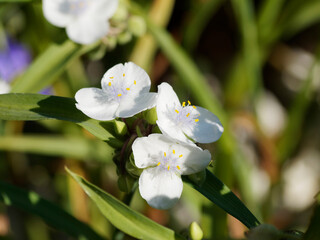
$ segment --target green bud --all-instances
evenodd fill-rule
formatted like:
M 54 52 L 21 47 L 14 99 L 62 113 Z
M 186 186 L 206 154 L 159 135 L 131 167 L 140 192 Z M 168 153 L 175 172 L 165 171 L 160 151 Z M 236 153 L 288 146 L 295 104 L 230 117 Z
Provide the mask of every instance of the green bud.
M 132 190 L 133 186 L 135 182 L 135 180 L 132 176 L 128 175 L 120 175 L 118 179 L 118 186 L 120 190 L 121 191 L 126 193 L 130 193 Z
M 143 18 L 139 16 L 131 16 L 129 19 L 128 24 L 128 28 L 129 30 L 134 36 L 139 37 L 146 33 L 146 24 Z
M 273 225 L 267 224 L 262 224 L 252 229 L 248 232 L 246 234 L 248 240 L 280 240 L 282 235 L 281 231 L 280 231 L 275 227 Z
M 131 154 L 129 159 L 130 160 L 126 162 L 126 170 L 131 176 L 136 177 L 136 178 L 140 176 L 143 170 L 137 167 L 136 166 L 134 162 L 134 159 L 133 154 Z
M 201 240 L 203 237 L 203 232 L 199 225 L 195 222 L 192 222 L 189 227 L 189 234 L 191 239 L 194 240 Z
M 116 47 L 117 43 L 117 38 L 113 36 L 108 36 L 106 41 L 105 43 L 108 49 L 111 50 L 112 50 Z
M 156 124 L 157 118 L 157 114 L 155 106 L 154 108 L 149 109 L 143 112 L 143 117 L 148 123 L 153 125 Z
M 128 17 L 129 15 L 128 10 L 125 5 L 121 4 L 119 4 L 119 6 L 116 11 L 114 15 L 112 16 L 111 21 L 116 22 L 121 22 L 125 21 Z
M 118 35 L 118 39 L 117 39 L 119 44 L 123 45 L 131 41 L 132 37 L 132 34 L 129 32 L 123 32 Z
M 204 182 L 206 178 L 206 170 L 204 170 L 200 172 L 194 174 L 188 175 L 188 177 L 190 180 L 198 185 L 202 185 Z
M 126 124 L 124 122 L 115 120 L 114 123 L 115 132 L 120 135 L 122 136 L 125 135 L 128 131 Z

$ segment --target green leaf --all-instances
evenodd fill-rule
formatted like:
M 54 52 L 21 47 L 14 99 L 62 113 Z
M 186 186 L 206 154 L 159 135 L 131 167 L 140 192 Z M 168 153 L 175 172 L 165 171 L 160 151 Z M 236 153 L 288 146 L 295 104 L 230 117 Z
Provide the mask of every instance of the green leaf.
M 53 156 L 60 156 L 77 159 L 84 160 L 92 159 L 103 162 L 111 162 L 114 155 L 114 149 L 105 143 L 99 140 L 95 139 L 89 139 L 77 137 L 63 136 L 39 135 L 26 135 L 20 136 L 0 136 L 0 150 L 13 151 L 25 152 L 30 153 L 41 154 Z
M 4 182 L 0 181 L 0 201 L 4 202 L 7 205 L 17 207 L 24 210 L 36 215 L 40 217 L 51 226 L 57 229 L 65 232 L 78 239 L 97 240 L 101 240 L 105 239 L 100 236 L 93 230 L 87 225 L 81 222 L 68 213 L 63 210 L 59 207 L 52 203 L 42 198 L 37 194 L 35 192 L 27 191 L 21 189 Z
M 70 61 L 77 56 L 84 47 L 73 42 L 69 40 L 61 45 L 53 44 L 33 62 L 33 63 L 22 76 L 15 81 L 12 87 L 12 92 L 30 92 L 35 93 L 41 90 L 45 87 L 51 84 L 56 78 L 65 68 Z
M 114 121 L 103 122 L 91 119 L 85 115 L 75 107 L 75 100 L 72 98 L 59 97 L 37 94 L 21 94 L 18 93 L 14 94 L 4 94 L 0 95 L 0 119 L 7 120 L 17 120 L 22 121 L 35 120 L 52 119 L 63 120 L 73 122 L 81 126 L 100 139 L 105 141 L 110 145 L 116 147 L 122 146 L 122 142 L 115 137 L 114 128 Z
M 195 183 L 190 181 L 188 178 L 184 177 L 184 180 L 188 182 L 198 191 L 210 200 L 228 213 L 236 218 L 249 228 L 249 229 L 258 226 L 260 223 L 252 213 L 248 209 L 242 202 L 229 188 L 210 172 L 211 171 L 206 170 L 206 179 L 204 183 L 200 185 L 195 184 Z
M 70 169 L 66 169 L 69 173 L 83 189 L 86 193 L 94 202 L 100 210 L 105 217 L 117 228 L 131 236 L 140 239 L 150 239 L 148 240 L 164 239 L 168 240 L 173 239 L 184 239 L 179 236 L 175 234 L 172 230 L 164 227 L 154 222 L 148 218 L 137 212 L 132 209 L 109 194 L 100 189 L 69 170 Z

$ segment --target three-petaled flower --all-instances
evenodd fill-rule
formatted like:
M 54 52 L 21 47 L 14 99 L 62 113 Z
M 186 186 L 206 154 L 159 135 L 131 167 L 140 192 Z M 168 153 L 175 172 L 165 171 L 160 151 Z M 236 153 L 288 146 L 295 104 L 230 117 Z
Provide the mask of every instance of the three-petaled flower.
M 75 98 L 77 102 L 76 107 L 88 116 L 94 119 L 105 121 L 114 119 L 117 117 L 127 118 L 132 116 L 147 109 L 149 109 L 155 106 L 157 93 L 149 93 L 151 82 L 149 76 L 144 70 L 132 62 L 129 62 L 124 64 L 117 64 L 105 73 L 101 81 L 102 89 L 94 88 L 85 88 L 81 89 L 76 93 Z
M 201 107 L 191 105 L 191 101 L 184 102 L 181 104 L 176 94 L 172 88 L 168 83 L 163 83 L 158 86 L 158 96 L 156 106 L 157 114 L 158 118 L 157 123 L 162 133 L 180 141 L 192 143 L 193 141 L 201 143 L 210 143 L 218 140 L 223 132 L 224 128 L 218 118 L 211 112 Z
M 152 207 L 160 209 L 167 209 L 171 207 L 177 202 L 181 195 L 183 186 L 181 175 L 187 175 L 199 172 L 205 169 L 208 165 L 211 159 L 209 151 L 200 148 L 193 144 L 182 143 L 164 135 L 160 134 L 152 134 L 146 137 L 137 138 L 133 143 L 132 148 L 136 167 L 144 169 L 139 179 L 139 190 L 141 195 L 148 203 Z
M 107 34 L 109 30 L 109 23 L 108 21 L 116 11 L 118 4 L 118 0 L 43 0 L 43 9 L 44 15 L 49 22 L 54 25 L 60 27 L 66 27 L 66 31 L 69 38 L 75 42 L 82 44 L 89 44 L 98 40 Z

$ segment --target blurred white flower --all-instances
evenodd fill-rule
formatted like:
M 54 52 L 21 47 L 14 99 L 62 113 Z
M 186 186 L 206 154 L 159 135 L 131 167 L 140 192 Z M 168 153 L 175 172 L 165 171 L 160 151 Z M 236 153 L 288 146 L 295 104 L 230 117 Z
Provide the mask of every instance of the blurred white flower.
M 146 137 L 137 138 L 133 143 L 132 148 L 136 167 L 144 169 L 139 179 L 139 190 L 141 195 L 148 203 L 152 207 L 160 209 L 167 209 L 171 207 L 177 202 L 181 195 L 183 186 L 181 175 L 187 175 L 199 172 L 205 169 L 208 165 L 211 159 L 209 151 L 200 148 L 193 144 L 180 143 L 173 139 L 161 134 L 152 134 Z
M 0 80 L 0 94 L 2 94 L 9 93 L 10 91 L 10 85 L 6 83 L 6 82 L 1 79 Z
M 76 93 L 75 98 L 77 102 L 76 107 L 88 116 L 94 119 L 105 121 L 114 119 L 117 117 L 125 118 L 130 117 L 138 113 L 155 106 L 157 94 L 149 92 L 151 83 L 149 76 L 144 70 L 132 62 L 130 62 L 123 64 L 117 64 L 106 72 L 103 77 L 101 83 L 102 89 L 96 88 L 85 88 L 81 89 Z
M 43 0 L 43 10 L 45 18 L 52 24 L 59 27 L 65 27 L 68 37 L 75 42 L 82 44 L 89 44 L 98 40 L 107 34 L 109 30 L 109 23 L 108 21 L 116 11 L 118 4 L 118 0 Z
M 218 118 L 211 112 L 201 107 L 192 106 L 190 101 L 181 104 L 176 94 L 172 88 L 168 83 L 163 83 L 158 86 L 158 95 L 156 107 L 158 119 L 157 123 L 162 133 L 178 140 L 191 143 L 193 141 L 201 143 L 210 143 L 218 140 L 223 133 L 224 129 Z

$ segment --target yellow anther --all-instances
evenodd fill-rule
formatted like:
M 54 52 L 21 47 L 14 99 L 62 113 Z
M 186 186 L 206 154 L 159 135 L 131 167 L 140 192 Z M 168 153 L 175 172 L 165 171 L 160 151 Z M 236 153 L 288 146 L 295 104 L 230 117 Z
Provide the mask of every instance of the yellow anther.
M 136 80 L 134 80 L 134 84 L 136 85 Z
M 181 170 L 180 169 L 180 166 L 177 165 L 177 169 Z
M 164 156 L 166 157 L 166 152 L 164 152 Z
M 125 89 L 129 91 L 130 89 L 131 88 L 127 88 Z
M 189 113 L 185 116 L 188 117 L 190 116 L 190 113 Z
M 168 166 L 167 168 L 169 171 L 170 167 L 170 166 Z
M 182 155 L 179 155 L 179 159 L 180 158 L 184 155 L 180 154 Z
M 176 109 L 175 112 L 178 113 L 180 112 Z
M 195 122 L 198 122 L 199 120 L 200 119 L 195 119 Z
M 125 74 L 123 72 L 123 77 L 125 77 Z
M 182 106 L 185 107 L 186 102 L 184 102 L 183 101 Z
M 111 82 L 109 82 L 108 85 L 111 86 Z
M 162 163 L 158 162 L 157 166 L 158 166 Z
M 120 92 L 117 96 L 119 97 L 123 95 L 121 94 Z
M 113 79 L 115 77 L 110 77 L 110 79 Z
M 173 148 L 173 154 L 175 154 L 175 150 Z
M 193 106 L 194 109 L 196 109 L 196 106 Z
M 189 100 L 187 101 L 190 106 L 191 104 L 191 102 Z

